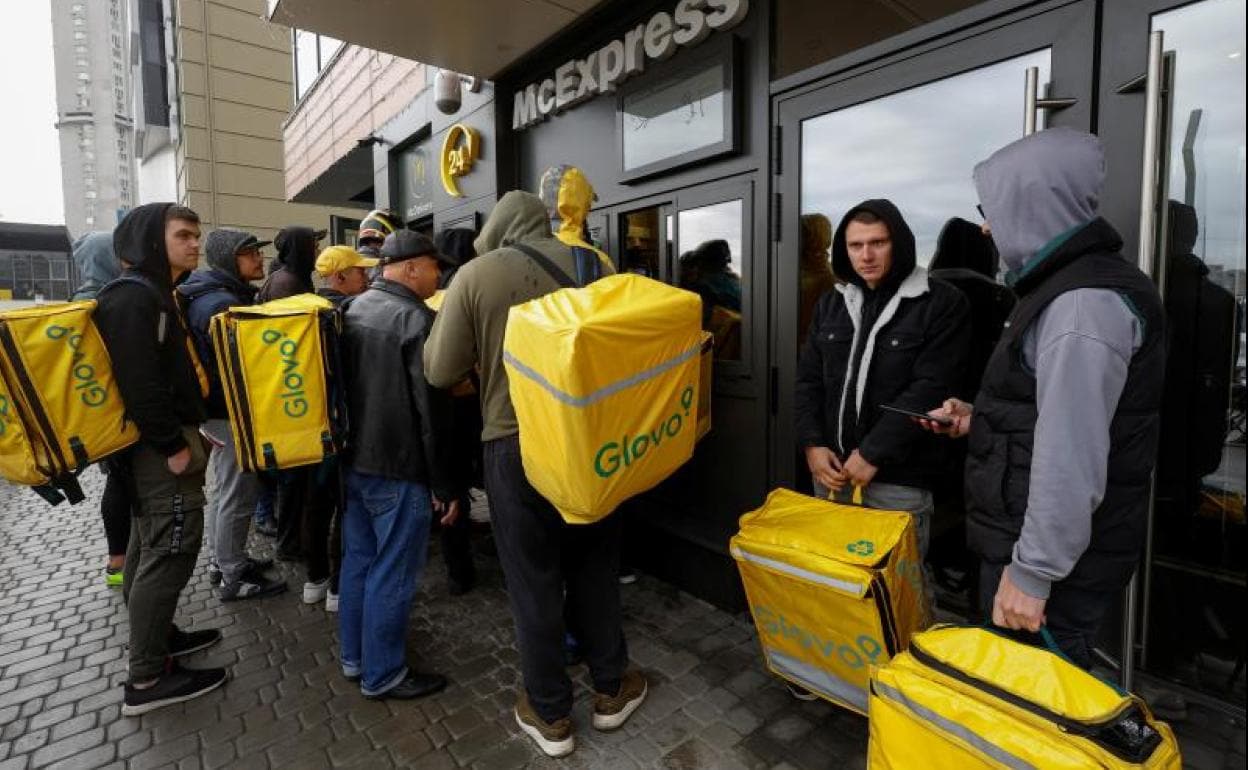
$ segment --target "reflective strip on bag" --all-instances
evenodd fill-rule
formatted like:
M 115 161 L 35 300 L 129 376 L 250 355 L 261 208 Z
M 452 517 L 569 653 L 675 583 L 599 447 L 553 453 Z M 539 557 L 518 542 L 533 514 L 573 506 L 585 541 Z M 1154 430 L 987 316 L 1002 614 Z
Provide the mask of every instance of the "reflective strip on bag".
M 774 559 L 747 552 L 734 544 L 730 550 L 734 557 L 792 577 L 830 587 L 842 593 L 859 599 L 866 594 L 867 586 L 863 584 L 844 580 L 821 574 Z
M 557 400 L 572 407 L 583 408 L 644 381 L 662 374 L 698 356 L 701 350 L 700 341 L 698 345 L 665 362 L 605 386 L 583 397 L 575 396 L 558 388 L 537 371 L 521 362 L 509 352 L 504 351 L 504 361 L 543 389 Z
M 867 694 L 862 688 L 836 676 L 827 671 L 808 664 L 768 646 L 764 645 L 764 651 L 772 668 L 779 673 L 802 684 L 806 689 L 823 694 L 853 707 L 865 714 L 868 706 Z
M 938 730 L 959 739 L 993 760 L 1013 770 L 1039 770 L 1036 766 L 989 741 L 979 734 L 960 724 L 939 714 L 931 709 L 916 702 L 898 690 L 876 679 L 870 684 L 874 693 L 910 711 L 915 717 L 928 723 Z

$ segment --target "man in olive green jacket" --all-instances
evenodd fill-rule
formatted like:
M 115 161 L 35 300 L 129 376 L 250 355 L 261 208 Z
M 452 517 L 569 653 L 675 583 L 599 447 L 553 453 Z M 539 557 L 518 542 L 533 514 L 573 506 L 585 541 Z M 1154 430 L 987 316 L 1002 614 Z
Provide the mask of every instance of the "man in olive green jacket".
M 572 250 L 552 235 L 546 208 L 536 195 L 514 190 L 501 198 L 474 244 L 479 257 L 463 266 L 451 284 L 424 348 L 425 376 L 434 387 L 451 387 L 479 366 L 484 420 L 485 479 L 495 537 L 506 577 L 525 683 L 514 713 L 519 725 L 549 756 L 563 756 L 575 749 L 570 714 L 573 698 L 572 684 L 565 670 L 564 647 L 565 592 L 568 621 L 584 651 L 596 693 L 592 723 L 599 731 L 620 728 L 646 696 L 646 681 L 637 670 L 628 670 L 617 578 L 620 553 L 620 518 L 612 516 L 592 525 L 569 526 L 526 479 L 521 461 L 518 425 L 503 363 L 503 343 L 509 308 L 559 289 L 554 278 L 515 243 L 537 251 L 570 276 L 576 274 Z

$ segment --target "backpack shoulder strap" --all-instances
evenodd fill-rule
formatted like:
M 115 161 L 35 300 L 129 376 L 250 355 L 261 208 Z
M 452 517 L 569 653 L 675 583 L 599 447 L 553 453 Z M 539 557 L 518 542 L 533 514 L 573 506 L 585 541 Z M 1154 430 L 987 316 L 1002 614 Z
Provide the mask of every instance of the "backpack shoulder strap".
M 563 270 L 547 257 L 534 248 L 521 243 L 514 243 L 509 245 L 525 254 L 548 273 L 562 288 L 575 288 L 579 285 Z

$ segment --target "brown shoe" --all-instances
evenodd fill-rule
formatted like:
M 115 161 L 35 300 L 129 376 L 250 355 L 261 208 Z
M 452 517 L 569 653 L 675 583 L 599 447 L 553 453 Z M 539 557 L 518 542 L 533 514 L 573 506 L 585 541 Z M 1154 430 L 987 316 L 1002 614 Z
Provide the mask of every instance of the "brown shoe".
M 648 691 L 647 680 L 638 670 L 628 670 L 622 678 L 619 691 L 616 695 L 596 694 L 592 722 L 594 728 L 603 731 L 615 730 L 623 725 L 644 700 Z
M 557 758 L 567 756 L 575 749 L 572 720 L 567 716 L 550 723 L 545 722 L 533 709 L 525 693 L 521 690 L 514 712 L 517 724 L 538 746 L 548 756 Z

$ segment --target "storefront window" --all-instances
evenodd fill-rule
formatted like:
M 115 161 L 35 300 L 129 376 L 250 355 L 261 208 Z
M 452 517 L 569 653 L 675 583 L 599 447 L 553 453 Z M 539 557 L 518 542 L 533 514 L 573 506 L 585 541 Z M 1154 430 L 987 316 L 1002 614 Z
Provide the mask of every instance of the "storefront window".
M 902 3 L 891 0 L 859 0 L 855 2 L 829 2 L 825 0 L 776 0 L 775 44 L 773 48 L 773 77 L 778 79 L 946 16 L 976 4 L 982 0 L 932 0 Z
M 619 269 L 621 273 L 634 273 L 660 280 L 659 207 L 653 207 L 622 215 L 621 219 L 624 248 L 620 258 Z
M 742 328 L 743 204 L 741 200 L 730 200 L 725 202 L 679 211 L 677 217 L 678 251 L 677 282 L 680 287 L 699 294 L 703 301 L 703 327 L 715 335 L 715 358 L 740 361 Z

